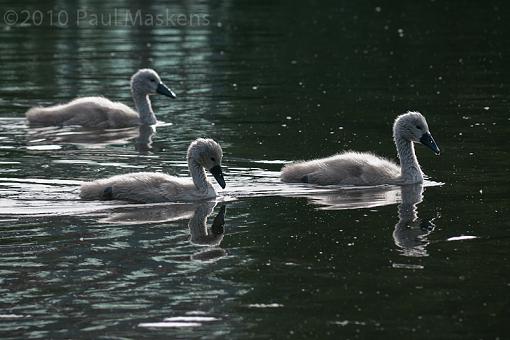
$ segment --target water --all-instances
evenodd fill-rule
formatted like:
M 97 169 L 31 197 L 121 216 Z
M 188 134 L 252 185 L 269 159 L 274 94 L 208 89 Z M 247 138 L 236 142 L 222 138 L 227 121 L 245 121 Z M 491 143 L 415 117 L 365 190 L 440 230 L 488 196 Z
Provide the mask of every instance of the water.
M 122 1 L 92 1 L 66 8 L 60 1 L 2 2 L 1 11 L 68 10 L 71 14 L 86 7 L 94 13 L 110 13 L 115 10 L 208 15 L 209 25 L 159 26 L 70 25 L 63 27 L 29 24 L 0 27 L 0 328 L 2 338 L 359 338 L 507 338 L 509 302 L 509 235 L 508 66 L 503 57 L 509 53 L 504 6 L 436 2 L 391 4 L 318 2 L 193 2 L 169 4 L 153 0 L 135 5 Z M 416 150 L 429 179 L 423 187 L 325 188 L 281 184 L 277 171 L 288 161 L 329 155 L 347 148 L 395 157 L 390 128 L 396 115 L 410 109 L 423 111 L 442 152 L 439 158 L 421 146 Z M 185 151 L 190 141 L 199 136 L 213 137 L 223 145 L 227 188 L 216 202 L 205 204 L 170 204 L 138 205 L 115 202 L 81 202 L 76 191 L 81 181 L 110 175 L 144 170 L 186 175 Z M 22 117 L 32 105 L 48 105 L 80 96 L 99 94 L 131 104 L 127 81 L 136 68 L 154 67 L 179 98 L 153 97 L 153 104 L 161 122 L 155 131 L 132 129 L 97 131 L 75 128 L 28 128 Z

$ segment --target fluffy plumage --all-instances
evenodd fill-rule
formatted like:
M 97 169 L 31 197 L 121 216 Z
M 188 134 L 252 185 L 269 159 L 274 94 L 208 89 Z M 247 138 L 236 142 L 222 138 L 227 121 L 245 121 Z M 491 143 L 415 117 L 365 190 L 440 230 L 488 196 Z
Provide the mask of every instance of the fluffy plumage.
M 393 134 L 400 162 L 400 166 L 389 160 L 370 153 L 364 153 L 348 151 L 327 158 L 304 161 L 289 164 L 283 167 L 281 173 L 281 179 L 285 182 L 294 182 L 309 183 L 321 185 L 353 185 L 357 186 L 368 185 L 393 184 L 401 185 L 423 182 L 423 174 L 416 158 L 413 143 L 421 143 L 432 149 L 435 153 L 439 154 L 439 150 L 429 131 L 428 125 L 424 116 L 417 112 L 409 112 L 397 117 L 393 126 Z
M 85 200 L 122 200 L 143 203 L 179 201 L 190 201 L 210 199 L 216 197 L 216 191 L 208 180 L 204 168 L 210 171 L 223 189 L 225 185 L 221 168 L 222 152 L 220 145 L 213 140 L 199 138 L 190 144 L 187 154 L 188 166 L 191 174 L 191 178 L 176 177 L 160 173 L 143 172 L 119 175 L 82 184 L 81 188 L 80 197 Z
M 131 89 L 136 111 L 125 105 L 119 102 L 113 102 L 103 97 L 85 97 L 75 99 L 68 103 L 47 107 L 36 107 L 29 109 L 26 113 L 26 117 L 30 125 L 43 126 L 79 125 L 84 127 L 99 128 L 103 129 L 108 128 L 120 128 L 140 125 L 143 124 L 154 124 L 157 122 L 148 96 L 157 93 L 170 97 L 175 98 L 175 94 L 161 82 L 159 75 L 153 69 L 141 69 L 132 76 L 131 81 Z
M 326 158 L 303 162 L 299 162 L 287 165 L 282 169 L 281 179 L 285 182 L 295 182 L 310 183 L 322 185 L 331 185 L 335 184 L 350 185 L 366 185 L 372 182 L 381 182 L 389 178 L 394 178 L 400 176 L 400 170 L 398 166 L 389 160 L 382 158 L 370 153 L 362 153 L 349 151 Z

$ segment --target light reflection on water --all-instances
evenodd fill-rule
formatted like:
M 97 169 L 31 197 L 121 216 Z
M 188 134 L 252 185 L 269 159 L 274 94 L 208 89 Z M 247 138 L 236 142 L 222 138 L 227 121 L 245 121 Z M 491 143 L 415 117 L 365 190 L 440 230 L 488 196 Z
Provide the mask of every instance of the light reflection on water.
M 204 304 L 195 305 L 196 301 L 215 301 L 231 289 L 228 283 L 213 277 L 207 279 L 202 276 L 211 270 L 211 263 L 227 255 L 220 245 L 223 238 L 225 208 L 221 206 L 209 227 L 206 223 L 216 204 L 211 202 L 199 204 L 173 204 L 157 207 L 118 207 L 101 222 L 108 223 L 103 227 L 77 227 L 67 218 L 57 227 L 53 225 L 56 217 L 50 217 L 48 221 L 22 218 L 24 222 L 10 232 L 3 226 L 2 234 L 2 270 L 4 281 L 9 283 L 4 291 L 3 303 L 10 303 L 12 314 L 4 319 L 18 319 L 18 327 L 42 326 L 57 322 L 61 313 L 67 310 L 71 312 L 71 319 L 90 312 L 100 316 L 85 323 L 84 331 L 100 330 L 132 319 L 132 312 L 150 308 L 143 318 L 165 314 L 172 318 L 168 311 L 186 311 L 188 303 L 193 311 Z M 19 302 L 32 296 L 38 296 L 54 285 L 70 285 L 81 284 L 83 288 L 70 294 L 59 294 L 48 296 L 47 301 L 51 307 L 34 309 Z M 180 296 L 168 306 L 168 301 L 162 300 L 162 295 Z M 132 268 L 132 260 L 145 262 L 144 268 Z M 183 219 L 188 223 L 187 230 L 181 228 L 181 223 L 174 223 Z M 191 290 L 186 285 L 199 285 Z M 203 317 L 200 324 L 210 320 Z M 3 269 L 17 267 L 16 271 Z M 145 237 L 139 238 L 138 233 L 143 233 Z M 3 322 L 2 327 L 12 327 Z M 102 217 L 96 214 L 92 218 Z M 8 287 L 17 287 L 14 291 Z M 162 275 L 169 278 L 162 280 Z

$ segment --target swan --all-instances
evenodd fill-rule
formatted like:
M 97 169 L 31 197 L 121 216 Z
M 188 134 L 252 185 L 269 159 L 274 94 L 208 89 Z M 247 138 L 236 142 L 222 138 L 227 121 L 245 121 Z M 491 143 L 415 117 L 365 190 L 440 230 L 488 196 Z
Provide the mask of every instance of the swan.
M 179 201 L 193 201 L 210 199 L 216 197 L 216 192 L 212 185 L 207 179 L 204 169 L 208 169 L 222 188 L 226 186 L 222 171 L 221 164 L 223 154 L 220 145 L 211 139 L 198 138 L 191 143 L 187 152 L 188 167 L 191 174 L 191 178 L 176 177 L 160 173 L 143 172 L 120 175 L 81 184 L 80 197 L 85 200 L 122 200 L 141 203 L 149 203 Z
M 151 106 L 149 95 L 158 93 L 173 98 L 177 96 L 162 82 L 158 74 L 153 69 L 140 69 L 131 77 L 131 89 L 136 111 L 125 105 L 119 102 L 113 102 L 103 97 L 84 97 L 75 99 L 68 103 L 47 107 L 34 107 L 28 110 L 25 115 L 30 125 L 35 126 L 47 126 L 78 125 L 86 127 L 105 129 L 110 128 L 119 128 L 128 127 L 146 124 L 151 125 L 156 124 L 157 121 Z
M 391 161 L 373 154 L 349 151 L 337 154 L 327 158 L 296 162 L 283 166 L 280 179 L 284 182 L 294 182 L 309 183 L 321 185 L 344 185 L 365 186 L 387 184 L 402 185 L 419 183 L 423 182 L 424 177 L 414 151 L 414 143 L 420 143 L 426 146 L 439 156 L 440 151 L 429 130 L 425 117 L 420 112 L 408 112 L 397 117 L 393 126 L 393 136 L 400 161 L 400 166 Z

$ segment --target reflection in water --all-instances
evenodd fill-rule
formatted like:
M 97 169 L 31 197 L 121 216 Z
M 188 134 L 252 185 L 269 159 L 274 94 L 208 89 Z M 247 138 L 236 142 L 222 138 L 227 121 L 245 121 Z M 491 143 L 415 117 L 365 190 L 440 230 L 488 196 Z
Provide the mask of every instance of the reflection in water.
M 426 247 L 429 243 L 427 236 L 434 230 L 435 226 L 431 220 L 422 220 L 418 218 L 417 205 L 422 202 L 423 196 L 423 184 L 417 184 L 413 185 L 401 186 L 401 202 L 398 207 L 398 212 L 399 220 L 395 227 L 393 234 L 394 243 L 401 249 L 403 256 L 421 257 L 427 255 Z
M 217 259 L 226 255 L 225 251 L 219 247 L 224 235 L 225 214 L 226 206 L 222 205 L 218 213 L 214 219 L 209 229 L 207 226 L 207 219 L 212 213 L 217 203 L 209 201 L 201 203 L 184 203 L 160 204 L 148 206 L 138 206 L 134 209 L 128 211 L 116 212 L 107 217 L 98 221 L 103 223 L 128 224 L 146 224 L 168 222 L 189 219 L 188 225 L 190 232 L 190 242 L 195 245 L 208 247 L 207 248 L 195 253 L 190 258 L 204 261 Z
M 331 210 L 358 209 L 369 208 L 394 204 L 399 201 L 400 188 L 395 186 L 387 186 L 368 187 L 346 187 L 337 189 L 332 192 L 318 195 L 305 196 L 313 203 L 319 205 L 321 210 Z
M 138 137 L 135 138 L 135 150 L 136 150 L 141 153 L 145 153 L 151 151 L 152 151 L 152 138 L 156 131 L 156 130 L 155 126 L 151 125 L 141 125 L 139 128 L 139 133 Z
M 42 149 L 47 149 L 51 146 L 58 148 L 63 144 L 74 144 L 83 146 L 89 148 L 101 148 L 109 144 L 127 144 L 130 140 L 134 139 L 135 149 L 141 153 L 147 152 L 152 150 L 152 138 L 156 131 L 156 127 L 149 125 L 140 125 L 142 126 L 119 129 L 109 129 L 101 130 L 78 127 L 49 127 L 31 128 L 27 130 L 27 140 L 28 148 L 34 150 Z
M 196 210 L 188 225 L 190 229 L 191 236 L 190 241 L 196 245 L 206 246 L 209 247 L 192 255 L 192 259 L 205 261 L 217 259 L 226 255 L 226 252 L 221 248 L 219 246 L 224 236 L 225 213 L 226 209 L 225 205 L 221 206 L 220 210 L 214 219 L 209 231 L 206 224 L 207 217 L 211 214 L 214 207 L 209 204 L 201 204 Z
M 206 223 L 207 217 L 212 213 L 213 205 L 205 203 L 200 205 L 197 207 L 193 216 L 190 220 L 188 225 L 191 233 L 191 242 L 196 245 L 213 246 L 218 246 L 221 242 L 224 235 L 225 213 L 226 209 L 225 205 L 221 206 L 220 210 L 214 219 L 209 232 Z
M 314 204 L 318 205 L 320 210 L 363 209 L 399 203 L 405 199 L 410 200 L 410 196 L 414 191 L 409 192 L 410 187 L 418 187 L 420 196 L 425 187 L 436 186 L 442 185 L 442 183 L 426 181 L 422 184 L 418 184 L 409 186 L 394 186 L 386 185 L 367 187 L 348 187 L 326 186 L 315 189 L 313 185 L 308 192 L 301 192 L 297 190 L 295 196 L 286 191 L 285 196 L 296 197 L 305 197 Z M 416 203 L 422 202 L 420 198 Z
M 426 248 L 429 243 L 427 236 L 434 230 L 435 226 L 431 220 L 423 220 L 418 218 L 417 205 L 422 202 L 424 188 L 423 184 L 415 184 L 398 187 L 390 186 L 384 186 L 360 188 L 342 188 L 333 193 L 326 193 L 307 195 L 306 196 L 312 203 L 322 206 L 318 209 L 325 210 L 360 209 L 395 204 L 399 202 L 398 209 L 399 220 L 392 235 L 396 246 L 401 249 L 403 255 L 406 256 L 418 257 L 427 256 Z

